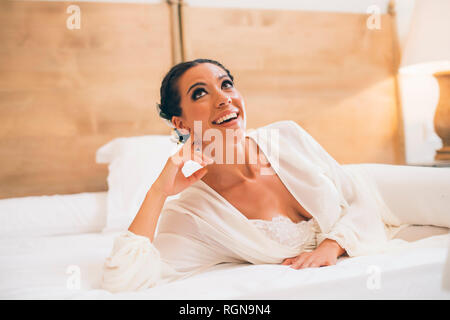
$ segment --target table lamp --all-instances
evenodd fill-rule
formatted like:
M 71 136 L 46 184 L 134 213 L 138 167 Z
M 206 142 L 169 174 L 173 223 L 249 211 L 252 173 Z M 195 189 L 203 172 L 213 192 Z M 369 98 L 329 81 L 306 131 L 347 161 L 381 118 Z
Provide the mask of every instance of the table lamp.
M 438 136 L 442 139 L 443 147 L 436 151 L 435 160 L 440 161 L 450 161 L 450 0 L 416 0 L 411 22 L 411 27 L 403 51 L 399 73 L 408 74 L 432 74 L 436 79 L 439 85 L 439 100 L 434 117 L 434 128 Z

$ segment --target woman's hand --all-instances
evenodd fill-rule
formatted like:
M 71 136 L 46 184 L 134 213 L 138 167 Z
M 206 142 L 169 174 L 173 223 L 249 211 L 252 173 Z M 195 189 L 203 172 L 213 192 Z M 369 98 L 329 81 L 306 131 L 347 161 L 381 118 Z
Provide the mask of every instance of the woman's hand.
M 285 259 L 282 263 L 282 265 L 290 265 L 292 269 L 310 268 L 326 266 L 335 265 L 338 257 L 345 253 L 345 251 L 336 241 L 329 239 L 325 239 L 314 251 L 310 252 L 302 252 L 299 256 Z
M 195 150 L 194 139 L 191 139 L 192 135 L 184 144 L 180 150 L 168 159 L 162 171 L 152 187 L 157 188 L 164 196 L 169 196 L 177 194 L 185 189 L 203 177 L 207 172 L 207 165 L 212 164 L 214 161 L 210 158 L 202 154 L 201 150 Z M 185 163 L 190 160 L 200 163 L 199 164 L 204 167 L 198 170 L 188 177 L 185 177 L 181 169 L 182 169 Z

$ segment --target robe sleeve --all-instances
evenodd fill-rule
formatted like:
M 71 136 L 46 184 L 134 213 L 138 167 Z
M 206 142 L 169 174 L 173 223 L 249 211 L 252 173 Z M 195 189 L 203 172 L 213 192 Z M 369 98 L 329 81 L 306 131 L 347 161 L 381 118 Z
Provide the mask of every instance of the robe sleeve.
M 300 139 L 304 139 L 310 150 L 326 169 L 327 175 L 332 181 L 340 194 L 342 198 L 340 216 L 332 225 L 331 229 L 319 234 L 317 243 L 320 244 L 323 240 L 328 239 L 334 240 L 346 251 L 349 256 L 356 256 L 374 253 L 380 251 L 383 246 L 388 240 L 385 227 L 380 214 L 382 207 L 379 202 L 379 199 L 364 176 L 356 169 L 351 169 L 345 168 L 341 165 L 329 154 L 324 149 L 314 138 L 296 123 L 292 121 L 292 125 L 296 128 Z
M 170 268 L 170 266 L 165 266 L 161 260 L 159 250 L 151 243 L 149 238 L 134 234 L 128 230 L 114 239 L 114 243 L 112 251 L 110 255 L 106 260 L 103 267 L 103 271 L 102 288 L 114 293 L 124 291 L 135 291 L 155 286 L 161 278 L 162 272 L 164 267 Z
M 136 291 L 149 288 L 178 279 L 193 275 L 221 262 L 216 253 L 208 244 L 200 232 L 193 217 L 176 211 L 163 208 L 158 226 L 158 230 L 152 243 L 148 237 L 137 235 L 129 231 L 120 234 L 115 240 L 111 254 L 106 260 L 103 267 L 102 288 L 114 293 L 125 291 Z

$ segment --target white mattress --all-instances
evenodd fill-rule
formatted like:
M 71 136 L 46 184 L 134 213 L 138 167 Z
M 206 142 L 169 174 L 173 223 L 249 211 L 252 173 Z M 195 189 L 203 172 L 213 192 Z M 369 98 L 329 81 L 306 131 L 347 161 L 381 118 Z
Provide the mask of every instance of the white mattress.
M 59 235 L 52 229 L 41 229 L 36 235 L 47 231 L 49 235 L 30 236 L 25 232 L 15 237 L 4 236 L 0 238 L 0 299 L 450 299 L 450 292 L 442 288 L 442 277 L 448 250 L 448 235 L 436 235 L 420 240 L 427 248 L 416 248 L 393 253 L 351 258 L 341 258 L 335 266 L 311 269 L 293 270 L 287 266 L 275 265 L 224 264 L 191 278 L 137 292 L 114 294 L 100 289 L 102 266 L 105 259 L 111 252 L 114 237 L 119 233 L 103 233 L 99 232 L 83 233 L 79 232 L 81 226 L 88 229 L 90 221 L 98 222 L 102 218 L 105 207 L 101 202 L 105 200 L 103 193 L 66 197 L 64 202 L 78 218 L 72 231 L 64 221 L 55 222 L 55 226 L 61 223 L 69 234 Z M 39 207 L 28 199 L 29 208 L 22 208 L 29 214 L 28 209 L 37 217 L 55 217 L 56 213 L 52 211 L 51 201 L 55 200 L 59 205 L 53 207 L 61 211 L 61 196 L 46 198 L 46 204 Z M 8 206 L 0 206 L 0 214 L 8 217 L 5 221 L 10 221 L 17 231 L 20 225 L 13 221 L 16 214 L 20 217 L 20 222 L 26 224 L 25 215 L 18 211 L 13 215 L 1 211 L 11 207 L 11 201 L 22 201 L 17 199 L 8 201 Z M 443 232 L 437 229 L 430 233 L 429 228 L 427 236 Z M 415 233 L 409 233 L 410 238 L 419 236 L 416 227 Z M 24 225 L 24 231 L 32 230 L 31 225 Z M 93 215 L 98 218 L 89 220 L 88 215 Z M 76 279 L 80 280 L 78 289 Z M 79 212 L 73 208 L 80 208 Z M 36 228 L 43 225 L 36 224 Z
M 93 233 L 76 235 L 29 238 L 3 239 L 0 243 L 0 299 L 7 299 L 450 299 L 450 291 L 442 290 L 442 275 L 448 248 L 418 248 L 402 252 L 361 257 L 339 259 L 337 265 L 323 268 L 295 270 L 279 265 L 240 265 L 226 264 L 220 265 L 205 273 L 187 279 L 135 293 L 112 294 L 99 288 L 103 261 L 108 255 L 111 249 L 113 237 L 118 234 Z M 71 266 L 78 268 L 80 277 L 80 289 L 70 285 L 70 281 L 74 274 L 70 274 Z M 434 238 L 443 236 L 435 236 L 424 241 L 430 241 Z

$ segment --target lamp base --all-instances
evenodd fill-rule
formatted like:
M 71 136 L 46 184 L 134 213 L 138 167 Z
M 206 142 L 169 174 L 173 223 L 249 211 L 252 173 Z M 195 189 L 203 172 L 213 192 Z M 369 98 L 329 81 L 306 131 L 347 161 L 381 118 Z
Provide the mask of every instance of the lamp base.
M 434 76 L 437 80 L 439 85 L 440 95 L 439 102 L 437 106 L 434 118 L 434 125 L 436 133 L 442 140 L 443 146 L 442 148 L 436 151 L 435 160 L 446 161 L 450 161 L 450 89 L 450 71 L 436 72 Z
M 450 161 L 450 147 L 444 147 L 436 151 L 435 158 L 435 160 L 439 160 Z

